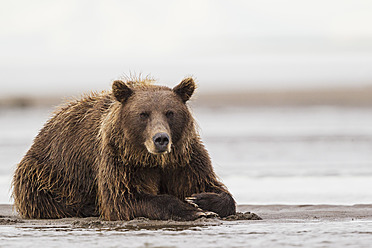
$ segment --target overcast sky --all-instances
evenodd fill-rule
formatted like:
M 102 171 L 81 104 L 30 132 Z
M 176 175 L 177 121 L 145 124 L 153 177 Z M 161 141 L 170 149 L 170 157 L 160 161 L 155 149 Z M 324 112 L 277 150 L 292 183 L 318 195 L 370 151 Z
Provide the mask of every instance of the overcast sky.
M 245 88 L 334 87 L 357 85 L 372 85 L 372 0 L 313 0 L 309 1 L 291 0 L 220 1 L 216 0 L 175 1 L 161 0 L 154 1 L 66 0 L 57 1 L 37 0 L 1 1 L 0 14 L 0 96 L 34 94 L 64 94 L 109 88 L 112 80 L 124 74 L 135 73 L 150 74 L 163 84 L 173 86 L 185 76 L 192 75 L 196 77 L 201 91 Z

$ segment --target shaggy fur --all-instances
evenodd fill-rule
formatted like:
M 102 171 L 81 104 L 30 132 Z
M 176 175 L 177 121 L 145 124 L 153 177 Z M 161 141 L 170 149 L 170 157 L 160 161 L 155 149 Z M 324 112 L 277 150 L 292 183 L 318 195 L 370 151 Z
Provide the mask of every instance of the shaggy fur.
M 33 144 L 17 167 L 13 179 L 13 189 L 14 205 L 21 216 L 25 218 L 53 218 L 99 216 L 107 220 L 128 220 L 139 216 L 156 219 L 192 220 L 204 215 L 205 211 L 212 211 L 223 217 L 235 213 L 235 202 L 223 184 L 217 180 L 209 156 L 198 135 L 193 118 L 185 104 L 194 92 L 195 84 L 192 78 L 186 78 L 173 89 L 166 87 L 153 85 L 150 81 L 114 81 L 111 92 L 90 95 L 61 107 L 45 125 L 35 139 Z M 158 153 L 152 137 L 159 132 L 169 135 L 170 139 L 166 152 Z

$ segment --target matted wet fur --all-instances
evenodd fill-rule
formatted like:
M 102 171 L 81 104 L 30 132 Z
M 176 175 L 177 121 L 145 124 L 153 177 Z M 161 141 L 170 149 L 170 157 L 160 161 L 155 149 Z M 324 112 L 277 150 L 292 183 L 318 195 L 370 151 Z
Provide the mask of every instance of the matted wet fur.
M 12 182 L 15 208 L 23 218 L 53 218 L 99 216 L 107 220 L 128 220 L 137 217 L 145 217 L 152 219 L 192 220 L 213 212 L 224 217 L 235 213 L 235 202 L 223 184 L 217 180 L 208 154 L 202 143 L 196 130 L 194 120 L 186 104 L 194 92 L 195 84 L 193 78 L 186 78 L 173 89 L 162 86 L 155 86 L 151 80 L 114 81 L 111 92 L 104 92 L 84 97 L 59 108 L 36 137 L 32 146 L 17 167 Z

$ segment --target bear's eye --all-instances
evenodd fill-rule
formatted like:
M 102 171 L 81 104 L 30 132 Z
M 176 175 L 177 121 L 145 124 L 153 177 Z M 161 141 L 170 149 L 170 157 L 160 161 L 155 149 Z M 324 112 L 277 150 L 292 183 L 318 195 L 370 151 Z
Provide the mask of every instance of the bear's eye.
M 167 118 L 172 118 L 174 116 L 174 112 L 172 111 L 167 111 L 165 115 L 166 115 Z
M 140 118 L 144 120 L 148 118 L 150 114 L 147 112 L 141 112 L 140 114 Z

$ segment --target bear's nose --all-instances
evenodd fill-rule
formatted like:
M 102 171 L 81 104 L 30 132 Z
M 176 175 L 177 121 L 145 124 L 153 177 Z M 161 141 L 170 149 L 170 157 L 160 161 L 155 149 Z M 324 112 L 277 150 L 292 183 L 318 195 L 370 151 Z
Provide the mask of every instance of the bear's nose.
M 158 133 L 153 136 L 153 141 L 155 146 L 158 151 L 159 152 L 163 152 L 167 150 L 167 146 L 169 143 L 169 135 L 166 133 Z

